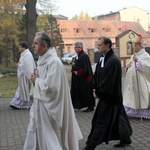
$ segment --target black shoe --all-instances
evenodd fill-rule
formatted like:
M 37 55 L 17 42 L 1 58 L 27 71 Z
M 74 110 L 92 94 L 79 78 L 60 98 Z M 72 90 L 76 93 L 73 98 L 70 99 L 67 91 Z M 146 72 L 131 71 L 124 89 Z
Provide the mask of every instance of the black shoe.
M 10 107 L 16 109 L 20 109 L 12 105 L 10 105 Z
M 87 108 L 87 109 L 82 112 L 89 112 L 94 111 L 94 108 Z
M 127 145 L 131 144 L 133 142 L 130 140 L 127 141 L 121 140 L 120 139 L 119 143 L 114 145 L 114 147 L 125 147 Z
M 15 106 L 11 105 L 9 106 L 13 108 Z

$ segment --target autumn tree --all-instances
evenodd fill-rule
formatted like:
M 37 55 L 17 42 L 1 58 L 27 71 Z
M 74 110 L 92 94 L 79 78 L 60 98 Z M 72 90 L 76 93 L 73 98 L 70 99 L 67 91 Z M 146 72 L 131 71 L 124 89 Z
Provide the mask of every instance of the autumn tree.
M 5 64 L 7 67 L 10 62 L 10 61 L 14 59 L 13 54 L 12 56 L 14 48 L 17 42 L 17 34 L 18 30 L 16 28 L 16 19 L 18 19 L 18 16 L 21 12 L 22 14 L 22 9 L 19 9 L 23 7 L 23 1 L 19 0 L 12 0 L 4 1 L 6 0 L 1 0 L 0 3 L 0 35 L 1 33 L 0 40 L 0 46 L 1 44 L 0 50 L 1 56 L 0 60 L 1 64 L 3 59 Z M 11 56 L 13 57 L 10 57 Z
M 84 20 L 84 13 L 85 12 L 81 11 L 78 17 L 79 20 Z
M 23 7 L 25 3 L 26 0 L 0 0 L 0 8 L 1 12 L 7 12 L 5 13 L 9 12 L 11 14 L 15 14 L 22 13 L 23 9 Z
M 76 16 L 73 16 L 71 20 L 78 20 L 78 15 L 74 15 Z
M 25 13 L 23 14 L 22 15 L 19 19 L 18 21 L 17 19 L 16 25 L 17 23 L 17 28 L 19 31 L 18 36 L 18 40 L 21 41 L 26 41 L 27 36 L 26 38 L 27 31 L 26 33 L 27 27 L 27 14 Z
M 56 48 L 56 50 L 60 51 L 62 55 L 62 53 L 64 48 L 64 42 L 62 38 L 62 36 L 59 29 L 59 24 L 58 24 L 56 19 L 53 15 L 49 15 L 48 18 L 48 23 L 46 23 L 45 32 L 46 30 L 47 34 L 48 32 L 51 38 L 52 46 Z
M 39 9 L 37 10 L 41 12 L 39 13 L 50 13 L 54 11 L 55 7 L 55 6 L 52 2 L 51 0 L 26 0 L 26 4 L 25 4 L 27 16 L 27 42 L 29 46 L 30 49 L 33 49 L 31 48 L 33 41 L 36 31 L 36 23 L 38 15 L 36 9 L 36 5 L 38 1 L 39 6 L 40 4 L 41 9 Z M 42 8 L 43 6 L 44 8 L 43 10 Z
M 84 16 L 84 20 L 92 20 L 92 19 L 88 13 L 87 11 Z
M 37 24 L 36 22 L 37 28 L 37 30 L 41 32 L 44 32 L 45 25 L 48 21 L 47 15 L 39 15 L 37 19 Z
M 58 10 L 57 4 L 57 0 L 52 0 L 54 1 L 50 0 L 37 0 L 37 10 L 38 14 L 43 15 L 52 14 L 56 11 Z M 39 6 L 41 7 L 38 7 Z
M 92 19 L 88 13 L 89 12 L 84 13 L 82 10 L 79 15 L 77 15 L 73 16 L 71 20 L 92 20 Z
M 12 50 L 13 52 L 15 48 L 18 43 L 18 40 L 21 40 L 26 38 L 27 43 L 28 42 L 30 50 L 33 42 L 33 39 L 35 35 L 36 29 L 36 22 L 37 18 L 36 7 L 37 1 L 41 6 L 44 5 L 46 6 L 43 8 L 48 8 L 47 11 L 41 10 L 41 12 L 39 13 L 51 12 L 53 11 L 54 5 L 52 5 L 50 0 L 0 0 L 0 35 L 1 33 L 0 42 L 1 45 L 0 50 L 0 62 L 2 62 L 2 57 L 5 57 L 6 62 L 7 60 L 7 66 L 9 60 L 6 58 L 8 58 L 10 53 L 13 53 L 9 50 Z M 22 26 L 20 30 L 19 31 L 16 24 L 16 20 L 18 20 L 21 18 L 22 20 Z M 26 9 L 26 21 L 24 15 L 22 19 L 21 16 L 23 14 L 25 14 L 25 10 L 23 9 L 24 5 Z M 8 49 L 8 56 L 6 53 L 7 51 L 4 49 L 7 49 L 8 46 L 9 51 Z M 25 35 L 23 39 L 23 34 Z M 26 33 L 25 31 L 24 29 L 26 29 Z M 24 28 L 23 30 L 21 29 Z M 18 37 L 16 36 L 19 35 Z

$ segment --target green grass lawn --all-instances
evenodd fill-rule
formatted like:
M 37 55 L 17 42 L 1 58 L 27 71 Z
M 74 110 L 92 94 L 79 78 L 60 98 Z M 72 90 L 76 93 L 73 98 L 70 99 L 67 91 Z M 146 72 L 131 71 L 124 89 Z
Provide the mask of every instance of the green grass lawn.
M 17 63 L 13 62 L 12 63 L 7 66 L 9 67 L 7 67 L 4 65 L 0 65 L 0 74 L 6 75 L 4 77 L 0 78 L 0 97 L 3 98 L 9 98 L 14 97 L 15 93 L 15 90 L 16 92 L 18 86 L 18 82 L 16 74 L 17 73 L 16 64 Z M 12 75 L 13 73 L 13 77 Z
M 0 90 L 1 96 L 0 97 L 3 98 L 9 98 L 14 97 L 15 93 L 16 89 L 17 91 L 18 83 L 17 76 L 6 76 L 1 78 L 0 79 Z
M 14 97 L 16 91 L 18 86 L 18 80 L 16 75 L 5 75 L 5 77 L 0 78 L 0 97 L 3 98 L 10 98 Z M 11 64 L 8 68 L 7 66 L 7 68 L 1 65 L 0 66 L 0 73 L 4 73 L 4 72 L 9 74 L 9 73 L 13 72 L 14 74 L 16 71 L 16 63 Z M 68 77 L 69 85 L 71 85 L 71 76 L 69 68 L 71 66 L 66 66 L 68 67 L 65 67 L 67 71 L 67 69 L 69 70 Z M 121 70 L 123 71 L 123 76 L 125 76 L 125 69 Z
M 0 65 L 0 73 L 2 74 L 15 73 L 16 74 L 17 73 L 16 62 L 12 62 L 12 63 L 7 66 L 9 67 L 7 67 L 4 65 Z

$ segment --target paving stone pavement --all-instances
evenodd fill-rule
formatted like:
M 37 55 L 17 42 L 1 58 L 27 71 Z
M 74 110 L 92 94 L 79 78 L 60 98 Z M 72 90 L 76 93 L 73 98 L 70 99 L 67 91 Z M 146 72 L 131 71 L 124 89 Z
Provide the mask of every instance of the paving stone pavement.
M 0 98 L 0 150 L 22 150 L 23 148 L 24 143 L 26 135 L 27 128 L 29 120 L 29 110 L 24 109 L 20 110 L 16 110 L 9 107 L 10 98 Z M 118 141 L 111 141 L 107 146 L 104 142 L 95 149 L 97 150 L 150 150 L 150 120 L 143 119 L 141 124 L 140 119 L 133 118 L 129 118 L 131 124 L 133 129 L 132 142 L 133 142 L 131 145 L 124 148 L 114 148 L 113 145 Z M 83 135 L 83 139 L 81 140 L 79 145 L 80 149 L 81 150 L 82 150 L 85 145 L 85 142 L 90 131 L 91 125 L 91 120 L 93 116 L 93 112 L 86 113 L 81 111 L 75 111 L 76 117 L 80 127 Z

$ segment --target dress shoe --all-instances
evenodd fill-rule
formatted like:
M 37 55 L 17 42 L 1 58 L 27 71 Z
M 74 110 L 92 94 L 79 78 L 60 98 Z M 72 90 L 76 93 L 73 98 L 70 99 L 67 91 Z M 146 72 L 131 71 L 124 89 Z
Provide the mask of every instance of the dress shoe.
M 94 108 L 87 108 L 87 109 L 82 112 L 90 112 L 94 111 Z
M 20 109 L 12 105 L 10 105 L 10 107 L 16 109 Z
M 114 145 L 114 147 L 125 147 L 127 145 L 131 144 L 133 142 L 130 140 L 127 141 L 121 140 L 120 139 L 119 143 Z

